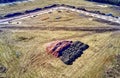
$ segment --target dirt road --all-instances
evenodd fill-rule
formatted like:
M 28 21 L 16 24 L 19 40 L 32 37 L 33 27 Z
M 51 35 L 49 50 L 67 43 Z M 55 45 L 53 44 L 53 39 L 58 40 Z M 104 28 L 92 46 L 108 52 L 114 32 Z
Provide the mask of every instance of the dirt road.
M 81 14 L 87 15 L 88 16 L 92 16 L 93 17 L 102 19 L 108 21 L 120 24 L 120 18 L 118 18 L 110 16 L 102 15 L 94 13 L 91 13 L 87 11 L 80 10 L 76 8 L 67 7 L 60 5 L 62 6 L 59 6 L 55 7 L 57 6 L 49 8 L 41 10 L 36 12 L 24 14 L 19 16 L 12 17 L 4 19 L 0 19 L 0 24 L 7 23 L 12 20 L 18 19 L 22 19 L 30 17 L 35 15 L 39 15 L 51 12 L 57 10 L 68 10 L 80 13 Z
M 68 27 L 69 26 L 63 27 L 47 27 L 43 26 L 37 27 L 31 27 L 27 26 L 29 27 L 21 26 L 17 27 L 19 26 L 6 26 L 4 27 L 0 27 L 1 30 L 6 30 L 4 29 L 13 30 L 50 30 L 54 31 L 59 30 L 74 31 L 88 31 L 99 32 L 97 33 L 101 32 L 105 32 L 116 31 L 120 31 L 120 27 L 119 26 L 111 27 L 113 26 L 109 27 L 76 27 L 72 26 Z

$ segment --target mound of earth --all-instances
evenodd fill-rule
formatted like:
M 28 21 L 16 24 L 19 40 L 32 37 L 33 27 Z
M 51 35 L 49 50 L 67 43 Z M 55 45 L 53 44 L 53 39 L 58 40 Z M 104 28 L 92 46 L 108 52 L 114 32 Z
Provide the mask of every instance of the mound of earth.
M 20 1 L 25 1 L 23 0 L 0 0 L 0 3 L 7 3 Z
M 76 42 L 70 41 L 66 41 L 62 40 L 64 41 L 56 41 L 52 42 L 49 44 L 47 46 L 46 50 L 48 54 L 51 54 L 56 57 L 60 57 L 61 61 L 62 61 L 66 64 L 69 65 L 73 64 L 74 61 L 84 53 L 82 52 L 90 47 L 88 45 L 83 43 L 79 41 L 74 41 Z

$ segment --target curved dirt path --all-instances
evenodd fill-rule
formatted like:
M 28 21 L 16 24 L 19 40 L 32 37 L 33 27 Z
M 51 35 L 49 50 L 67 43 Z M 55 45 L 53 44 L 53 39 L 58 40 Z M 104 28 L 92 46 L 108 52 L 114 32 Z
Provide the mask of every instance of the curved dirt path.
M 8 18 L 4 19 L 0 19 L 0 24 L 8 23 L 9 21 L 17 19 L 22 19 L 30 17 L 35 15 L 39 15 L 51 12 L 57 10 L 68 10 L 72 11 L 83 14 L 89 16 L 95 17 L 96 18 L 100 18 L 100 19 L 112 22 L 119 24 L 120 24 L 120 18 L 118 18 L 110 16 L 103 15 L 94 13 L 90 13 L 90 12 L 77 9 L 77 7 L 75 8 L 67 7 L 60 5 L 62 6 L 57 6 L 45 9 L 35 12 L 31 13 L 29 13 L 22 15 Z
M 49 30 L 54 31 L 59 30 L 72 31 L 91 31 L 100 33 L 105 32 L 118 31 L 120 31 L 120 27 L 118 26 L 104 27 L 76 27 L 72 26 L 68 27 L 69 26 L 63 27 L 47 27 L 43 26 L 39 27 L 32 27 L 18 26 L 20 27 L 16 26 L 3 26 L 5 27 L 0 27 L 1 30 L 9 29 L 10 30 Z

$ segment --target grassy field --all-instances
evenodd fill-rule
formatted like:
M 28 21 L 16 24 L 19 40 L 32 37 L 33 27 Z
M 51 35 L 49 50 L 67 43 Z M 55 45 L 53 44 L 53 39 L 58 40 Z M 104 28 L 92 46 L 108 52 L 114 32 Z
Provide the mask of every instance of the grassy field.
M 42 31 L 36 30 L 14 30 L 10 32 L 6 32 L 6 31 L 1 33 L 2 37 L 1 35 L 0 50 L 0 54 L 1 54 L 0 58 L 0 62 L 6 66 L 8 68 L 7 73 L 6 73 L 3 75 L 8 77 L 6 78 L 104 78 L 104 72 L 112 63 L 114 61 L 115 55 L 117 55 L 120 51 L 119 46 L 120 48 L 120 32 L 110 32 L 100 33 L 77 31 L 52 31 L 46 30 Z M 85 51 L 83 55 L 75 61 L 73 65 L 70 66 L 66 65 L 58 58 L 57 59 L 50 55 L 47 55 L 46 51 L 45 53 L 45 44 L 51 41 L 58 40 L 62 40 L 60 39 L 67 40 L 74 40 L 72 41 L 78 40 L 83 42 L 89 45 L 90 47 L 89 49 Z
M 98 26 L 103 26 L 103 27 L 111 25 L 109 24 L 111 23 L 106 23 L 103 21 L 96 21 L 100 19 L 98 19 L 93 17 L 82 15 L 84 14 L 81 14 L 67 10 L 61 10 L 57 11 L 54 11 L 50 13 L 46 13 L 41 15 L 36 15 L 26 18 L 22 19 L 18 19 L 10 21 L 9 20 L 9 25 L 12 24 L 10 25 L 25 26 L 34 26 L 32 27 L 39 26 L 37 27 L 42 26 L 54 27 L 55 25 L 55 27 L 66 26 L 64 27 L 69 26 L 73 26 L 77 27 L 82 26 L 92 27 L 96 26 L 100 27 Z
M 105 3 L 102 8 L 101 6 L 100 6 L 96 3 L 89 2 L 84 0 L 75 0 L 77 1 L 71 0 L 33 0 L 35 1 L 30 1 L 26 3 L 18 4 L 9 5 L 5 6 L 0 6 L 0 15 L 2 16 L 8 13 L 21 12 L 26 10 L 33 9 L 38 7 L 42 7 L 53 4 L 57 3 L 62 4 L 67 4 L 76 6 L 80 7 L 84 7 L 88 9 L 89 10 L 98 10 L 105 13 L 113 13 L 113 15 L 120 16 L 120 11 L 118 7 L 118 9 L 113 6 L 107 5 L 109 7 L 106 7 Z
M 2 73 L 0 71 L 0 78 L 106 78 L 106 74 L 105 72 L 110 68 L 112 68 L 115 63 L 116 59 L 116 55 L 120 54 L 120 31 L 104 31 L 100 32 L 94 31 L 76 31 L 66 30 L 68 31 L 62 30 L 48 30 L 50 29 L 45 30 L 33 29 L 35 30 L 29 29 L 30 30 L 14 29 L 5 29 L 0 31 L 0 64 L 4 65 L 7 69 L 7 71 Z M 96 18 L 85 16 L 74 12 L 63 10 L 61 12 L 55 11 L 51 13 L 45 14 L 38 16 L 22 19 L 10 21 L 9 27 L 10 26 L 25 26 L 27 27 L 32 26 L 39 27 L 43 26 L 48 27 L 57 27 L 62 26 L 67 27 L 65 26 L 78 27 L 106 27 L 111 26 L 107 23 L 102 22 L 104 21 L 98 22 Z M 71 40 L 75 41 L 77 40 L 89 45 L 90 46 L 86 51 L 85 50 L 83 55 L 74 62 L 73 65 L 66 65 L 58 58 L 53 57 L 52 55 L 48 55 L 45 50 L 46 47 L 45 44 L 56 40 Z M 83 0 L 75 0 L 77 1 L 71 0 L 62 0 L 58 1 L 54 0 L 44 0 L 38 1 L 40 0 L 35 0 L 35 1 L 27 3 L 25 3 L 17 5 L 12 5 L 4 7 L 0 6 L 0 14 L 5 14 L 10 12 L 23 11 L 26 9 L 32 9 L 37 7 L 41 7 L 45 6 L 49 4 L 58 3 L 62 3 L 71 4 L 77 6 L 83 6 L 89 9 L 94 10 L 96 9 L 105 12 L 112 12 L 116 15 L 119 15 L 119 12 L 108 7 L 104 8 L 97 6 L 96 3 L 87 2 Z M 120 77 L 119 73 L 117 77 L 115 78 Z M 56 19 L 56 18 L 60 18 L 61 19 Z

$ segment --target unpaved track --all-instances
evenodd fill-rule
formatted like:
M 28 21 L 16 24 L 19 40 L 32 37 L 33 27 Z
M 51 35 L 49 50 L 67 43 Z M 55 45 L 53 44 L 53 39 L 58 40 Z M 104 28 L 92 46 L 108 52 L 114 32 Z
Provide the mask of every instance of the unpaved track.
M 30 17 L 33 15 L 39 15 L 51 12 L 57 10 L 69 10 L 79 13 L 89 16 L 92 16 L 93 17 L 102 19 L 108 21 L 120 24 L 120 18 L 116 18 L 111 16 L 102 15 L 94 13 L 92 13 L 85 11 L 79 10 L 74 8 L 62 6 L 56 6 L 58 7 L 54 7 L 47 9 L 42 10 L 32 13 L 30 13 L 22 15 L 9 18 L 1 19 L 0 20 L 1 25 L 2 23 L 11 21 L 12 20 L 19 19 L 24 18 L 22 19 Z
M 49 30 L 54 31 L 59 30 L 72 31 L 90 31 L 99 32 L 97 33 L 101 32 L 99 33 L 105 32 L 118 31 L 120 31 L 120 27 L 118 26 L 104 27 L 76 27 L 72 26 L 68 27 L 69 26 L 63 27 L 47 27 L 43 26 L 39 27 L 32 27 L 18 26 L 20 27 L 16 26 L 7 26 L 3 27 L 0 27 L 1 30 L 9 29 L 10 30 Z

